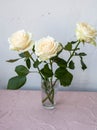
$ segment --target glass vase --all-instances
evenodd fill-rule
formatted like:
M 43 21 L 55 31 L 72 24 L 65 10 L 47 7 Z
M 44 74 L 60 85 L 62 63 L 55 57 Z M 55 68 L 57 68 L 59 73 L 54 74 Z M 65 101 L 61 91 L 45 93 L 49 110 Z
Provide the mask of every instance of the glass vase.
M 46 80 L 42 79 L 41 82 L 42 96 L 42 104 L 44 108 L 49 109 L 54 109 L 55 108 L 56 100 L 56 93 L 58 89 L 59 84 L 58 80 L 53 81 L 49 79 L 44 79 Z

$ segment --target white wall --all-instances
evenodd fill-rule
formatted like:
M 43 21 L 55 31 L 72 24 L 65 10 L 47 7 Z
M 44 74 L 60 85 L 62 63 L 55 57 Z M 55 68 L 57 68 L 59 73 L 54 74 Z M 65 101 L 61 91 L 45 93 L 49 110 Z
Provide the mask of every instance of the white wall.
M 12 64 L 5 62 L 7 60 L 11 58 L 17 58 L 18 56 L 17 52 L 10 51 L 7 39 L 12 33 L 18 30 L 23 29 L 27 30 L 33 33 L 33 36 L 34 40 L 40 39 L 42 37 L 49 35 L 53 37 L 58 41 L 62 43 L 66 43 L 66 42 L 71 40 L 75 40 L 75 33 L 76 23 L 82 21 L 88 22 L 92 25 L 97 29 L 97 0 L 0 0 L 0 88 L 5 89 L 9 78 L 15 75 L 14 68 L 17 65 L 21 63 L 19 62 Z M 65 88 L 65 90 L 80 90 L 97 91 L 97 47 L 92 46 L 87 44 L 83 49 L 87 52 L 88 56 L 85 58 L 85 62 L 86 62 L 88 66 L 87 70 L 83 72 L 80 68 L 80 64 L 76 61 L 77 65 L 77 69 L 73 72 L 74 76 L 74 80 L 69 88 Z M 22 88 L 25 89 L 40 88 L 40 79 L 39 75 L 35 74 L 33 75 L 28 76 L 28 81 L 26 85 Z

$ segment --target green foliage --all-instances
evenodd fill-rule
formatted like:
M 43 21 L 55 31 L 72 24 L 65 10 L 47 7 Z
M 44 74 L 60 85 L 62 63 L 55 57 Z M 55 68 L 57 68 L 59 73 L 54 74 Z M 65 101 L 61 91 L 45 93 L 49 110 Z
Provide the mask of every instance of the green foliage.
M 87 67 L 83 60 L 83 57 L 86 56 L 86 53 L 82 52 L 77 52 L 81 49 L 77 47 L 80 43 L 80 41 L 71 41 L 66 44 L 64 48 L 63 49 L 63 45 L 62 48 L 55 56 L 51 58 L 47 61 L 40 62 L 36 56 L 33 59 L 33 54 L 35 54 L 35 48 L 32 49 L 32 53 L 31 53 L 27 51 L 20 54 L 19 53 L 20 58 L 8 60 L 7 62 L 13 62 L 18 61 L 18 60 L 23 58 L 25 63 L 26 63 L 26 66 L 22 65 L 18 65 L 15 69 L 15 71 L 17 74 L 17 76 L 13 77 L 8 81 L 8 85 L 7 88 L 10 89 L 18 89 L 22 87 L 26 82 L 26 76 L 30 73 L 34 71 L 28 71 L 31 69 L 31 65 L 33 65 L 34 68 L 38 70 L 38 72 L 42 78 L 48 81 L 53 79 L 53 77 L 56 77 L 56 80 L 59 80 L 61 85 L 64 86 L 69 86 L 71 83 L 73 79 L 73 75 L 67 70 L 70 69 L 74 70 L 75 68 L 75 64 L 72 59 L 72 57 L 77 56 L 80 58 L 81 67 L 84 71 Z M 66 59 L 60 58 L 60 54 L 62 51 L 66 51 L 69 52 L 70 55 L 66 62 Z M 57 69 L 55 70 L 53 65 L 54 63 L 57 64 Z M 42 69 L 40 67 L 41 62 L 44 65 Z
M 72 51 L 72 43 L 70 42 L 68 42 L 67 45 L 65 45 L 64 49 L 70 51 Z
M 29 70 L 31 67 L 31 62 L 30 58 L 27 58 L 26 61 L 26 65 Z
M 80 55 L 78 56 L 86 56 L 87 54 L 83 52 L 78 54 Z
M 79 41 L 72 41 L 69 43 L 74 44 L 75 44 Z
M 21 88 L 26 82 L 26 76 L 14 76 L 16 77 L 12 77 L 11 80 L 10 78 L 8 84 L 7 89 L 11 89 L 15 90 Z
M 75 67 L 74 62 L 71 60 L 69 63 L 69 67 L 70 69 L 74 69 Z
M 41 62 L 37 59 L 33 64 L 33 67 L 36 68 L 38 67 Z
M 81 68 L 84 70 L 88 68 L 87 67 L 83 60 L 83 57 L 80 57 L 80 61 L 82 66 Z
M 24 66 L 22 65 L 20 65 L 15 68 L 15 72 L 20 76 L 26 76 L 29 72 L 29 70 Z
M 41 72 L 45 78 L 48 78 L 53 76 L 53 72 L 52 71 L 49 67 L 48 64 L 45 64 L 44 68 L 40 70 L 42 71 Z
M 75 53 L 75 56 L 86 56 L 87 54 L 83 52 L 79 53 Z
M 67 69 L 60 67 L 55 71 L 55 77 L 59 79 L 60 80 L 60 84 L 64 86 L 69 86 L 71 84 L 73 77 L 73 76 Z
M 65 68 L 67 67 L 67 63 L 64 59 L 57 57 L 56 57 L 52 60 L 59 66 Z
M 87 55 L 86 53 L 82 52 L 80 53 L 75 53 L 75 56 L 79 56 L 80 58 L 81 67 L 83 70 L 87 69 L 87 67 L 83 60 L 83 57 Z
M 17 61 L 21 58 L 16 58 L 18 59 L 12 59 L 5 61 L 8 62 L 12 63 Z
M 22 58 L 26 58 L 24 57 L 28 58 L 31 57 L 30 53 L 27 51 L 22 53 L 21 53 L 18 55 Z

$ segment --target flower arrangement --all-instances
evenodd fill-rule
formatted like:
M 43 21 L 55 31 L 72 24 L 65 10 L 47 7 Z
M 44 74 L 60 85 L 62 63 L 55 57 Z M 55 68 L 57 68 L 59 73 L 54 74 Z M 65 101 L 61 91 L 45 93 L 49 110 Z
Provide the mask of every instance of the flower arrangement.
M 88 43 L 95 45 L 96 45 L 96 41 L 97 31 L 90 25 L 86 23 L 78 23 L 76 29 L 76 37 L 77 39 L 78 40 L 69 42 L 65 45 L 63 45 L 59 42 L 58 42 L 53 38 L 49 36 L 43 38 L 37 41 L 33 41 L 32 38 L 32 34 L 23 30 L 18 31 L 13 34 L 12 35 L 8 40 L 10 44 L 10 49 L 19 52 L 19 58 L 15 59 L 8 60 L 7 62 L 11 62 L 12 63 L 17 61 L 23 59 L 25 63 L 25 65 L 20 65 L 16 66 L 15 71 L 17 74 L 16 76 L 11 78 L 8 82 L 8 84 L 7 88 L 10 89 L 18 89 L 22 87 L 26 82 L 27 78 L 27 75 L 32 72 L 33 74 L 33 71 L 31 71 L 32 67 L 35 68 L 40 75 L 43 80 L 46 81 L 50 81 L 51 86 L 52 88 L 57 81 L 57 79 L 60 83 L 60 85 L 65 86 L 69 86 L 71 83 L 73 79 L 73 76 L 71 72 L 70 73 L 70 69 L 75 69 L 75 65 L 73 60 L 71 59 L 74 57 L 79 57 L 80 59 L 81 67 L 84 71 L 87 67 L 83 60 L 83 57 L 86 56 L 86 53 L 82 52 L 80 52 L 79 44 L 83 43 L 84 44 L 85 42 Z M 62 59 L 60 54 L 63 52 L 69 52 L 69 56 L 67 60 L 66 61 L 63 57 Z M 54 69 L 54 65 L 55 63 L 57 67 L 55 68 Z M 54 78 L 54 83 L 53 81 Z M 49 98 L 49 93 L 48 96 Z

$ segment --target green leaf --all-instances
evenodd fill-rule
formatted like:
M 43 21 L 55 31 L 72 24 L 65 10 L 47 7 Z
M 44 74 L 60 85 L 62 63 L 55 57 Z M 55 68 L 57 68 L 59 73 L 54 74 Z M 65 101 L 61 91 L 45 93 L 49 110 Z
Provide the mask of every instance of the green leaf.
M 8 62 L 12 63 L 17 61 L 21 58 L 16 58 L 18 59 L 12 59 L 5 61 Z
M 83 52 L 79 53 L 75 53 L 75 56 L 86 56 L 87 54 Z
M 73 44 L 77 43 L 77 41 L 71 41 L 71 44 Z
M 48 64 L 46 64 L 42 70 L 41 68 L 41 73 L 43 74 L 45 78 L 48 78 L 53 76 L 53 73 L 51 69 L 50 70 Z
M 81 68 L 84 70 L 88 68 L 87 67 L 85 63 L 84 64 L 83 59 L 84 58 L 80 57 L 80 61 L 82 66 Z
M 21 88 L 26 82 L 26 77 L 24 76 L 15 76 L 17 77 L 12 77 L 8 82 L 7 89 L 11 89 L 15 90 Z
M 57 63 L 58 66 L 66 68 L 67 66 L 67 62 L 64 60 L 58 57 L 57 57 L 52 60 L 56 63 Z
M 26 76 L 29 72 L 29 70 L 24 66 L 22 65 L 20 65 L 15 68 L 15 72 L 20 76 Z
M 69 86 L 71 84 L 73 77 L 73 76 L 67 69 L 63 68 L 59 67 L 61 68 L 58 68 L 55 72 L 55 77 L 57 77 L 60 81 L 61 85 L 65 86 Z
M 33 46 L 32 51 L 35 52 L 35 46 Z
M 68 42 L 67 45 L 66 44 L 64 49 L 70 51 L 72 50 L 72 43 L 70 42 Z
M 83 52 L 78 54 L 80 55 L 78 56 L 86 56 L 87 54 Z
M 30 53 L 27 51 L 25 52 L 24 52 L 18 55 L 21 57 L 24 58 L 26 57 L 27 58 L 31 57 Z
M 74 69 L 75 67 L 74 62 L 71 60 L 69 63 L 69 67 L 70 69 Z
M 37 66 L 41 63 L 38 59 L 34 62 L 33 67 L 35 68 L 39 67 Z
M 27 58 L 26 61 L 26 65 L 28 68 L 29 70 L 31 67 L 31 62 L 29 58 Z

